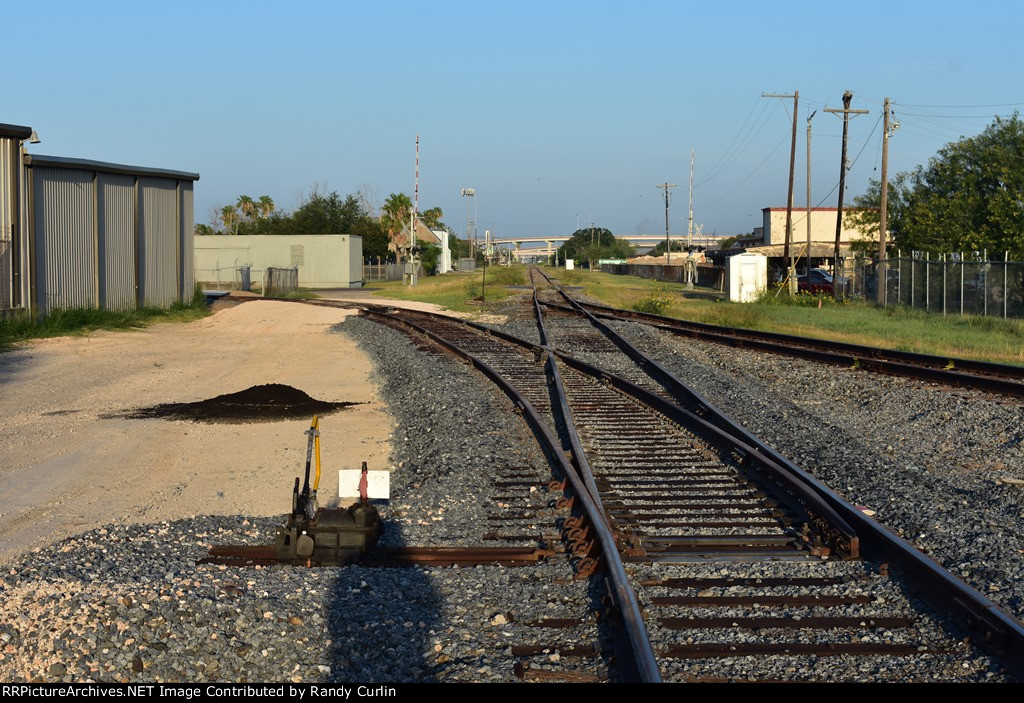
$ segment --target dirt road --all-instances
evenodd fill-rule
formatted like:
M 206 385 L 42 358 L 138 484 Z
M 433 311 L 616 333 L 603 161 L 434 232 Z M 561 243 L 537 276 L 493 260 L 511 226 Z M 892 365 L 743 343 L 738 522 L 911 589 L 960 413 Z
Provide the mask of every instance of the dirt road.
M 327 331 L 353 312 L 290 303 L 257 301 L 226 309 L 189 324 L 160 324 L 134 332 L 109 332 L 37 341 L 0 357 L 0 561 L 72 534 L 117 521 L 148 522 L 205 514 L 281 515 L 289 509 L 292 483 L 303 467 L 308 419 L 241 424 L 208 424 L 155 419 L 133 420 L 115 417 L 125 410 L 162 403 L 197 401 L 267 383 L 288 384 L 319 400 L 362 403 L 321 418 L 324 471 L 320 496 L 337 496 L 337 468 L 357 468 L 363 460 L 372 468 L 388 468 L 392 424 L 369 381 L 370 361 L 348 338 Z

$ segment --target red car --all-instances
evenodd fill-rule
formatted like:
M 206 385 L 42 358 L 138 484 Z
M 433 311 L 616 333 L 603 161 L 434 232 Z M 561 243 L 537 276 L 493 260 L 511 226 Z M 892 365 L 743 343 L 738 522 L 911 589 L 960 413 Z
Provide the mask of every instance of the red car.
M 811 269 L 810 276 L 802 275 L 798 276 L 798 289 L 801 291 L 808 291 L 813 294 L 822 293 L 833 294 L 833 280 L 831 275 L 820 269 Z

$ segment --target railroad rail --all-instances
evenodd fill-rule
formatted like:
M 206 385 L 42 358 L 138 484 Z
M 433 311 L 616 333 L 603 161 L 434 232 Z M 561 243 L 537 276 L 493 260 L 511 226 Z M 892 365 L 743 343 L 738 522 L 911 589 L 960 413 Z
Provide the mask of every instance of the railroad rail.
M 799 336 L 707 324 L 617 308 L 576 300 L 558 288 L 565 301 L 565 305 L 545 300 L 542 304 L 553 309 L 575 313 L 585 310 L 595 317 L 606 320 L 633 320 L 675 335 L 689 337 L 733 347 L 750 349 L 891 375 L 907 377 L 933 383 L 977 390 L 1024 399 L 1024 367 L 952 357 L 923 354 Z M 530 269 L 536 271 L 554 285 L 547 275 L 537 269 Z
M 994 653 L 1015 677 L 1024 676 L 1024 626 L 728 418 L 583 308 L 574 311 L 588 319 L 591 331 L 548 329 L 536 291 L 532 300 L 540 342 L 536 343 L 482 325 L 445 316 L 358 305 L 366 316 L 424 337 L 471 363 L 510 396 L 557 468 L 574 514 L 560 525 L 579 576 L 606 574 L 626 632 L 616 653 L 622 679 L 649 681 L 687 677 L 678 662 L 752 656 L 891 656 L 917 663 L 921 656 L 959 649 L 956 637 L 937 638 L 928 624 L 949 616 L 980 646 Z M 609 343 L 634 360 L 636 372 L 623 375 L 592 365 L 560 348 L 560 343 L 607 351 Z M 938 615 L 921 615 L 905 600 L 894 599 L 890 568 Z M 772 576 L 751 568 L 751 564 L 772 565 Z M 837 573 L 819 567 L 841 560 Z M 738 641 L 736 631 L 755 634 Z

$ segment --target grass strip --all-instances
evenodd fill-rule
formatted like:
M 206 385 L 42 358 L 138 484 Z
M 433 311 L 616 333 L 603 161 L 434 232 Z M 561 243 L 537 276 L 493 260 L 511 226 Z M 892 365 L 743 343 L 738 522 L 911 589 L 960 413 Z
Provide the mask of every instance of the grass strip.
M 192 301 L 186 304 L 177 302 L 168 308 L 147 307 L 130 310 L 108 310 L 91 308 L 56 309 L 40 322 L 26 315 L 19 315 L 0 319 L 0 352 L 12 350 L 18 343 L 34 339 L 83 334 L 98 330 L 122 330 L 143 328 L 158 322 L 189 322 L 207 316 L 210 312 L 200 291 L 197 292 Z
M 899 350 L 1020 365 L 1024 365 L 1024 321 L 980 316 L 942 315 L 899 306 L 883 308 L 863 301 L 846 301 L 838 305 L 825 295 L 819 309 L 816 297 L 804 295 L 790 301 L 768 292 L 760 302 L 744 304 L 682 297 L 684 285 L 583 270 L 568 272 L 549 269 L 549 274 L 559 277 L 563 284 L 580 286 L 581 293 L 613 307 L 633 309 L 655 296 L 672 299 L 660 314 L 675 318 L 718 325 L 790 334 Z

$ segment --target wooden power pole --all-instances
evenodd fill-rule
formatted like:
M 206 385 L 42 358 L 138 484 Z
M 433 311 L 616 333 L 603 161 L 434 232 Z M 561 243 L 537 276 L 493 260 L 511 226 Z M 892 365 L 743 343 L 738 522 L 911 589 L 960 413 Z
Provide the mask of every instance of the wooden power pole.
M 844 193 L 845 189 L 845 177 L 847 170 L 847 151 L 849 114 L 867 114 L 868 110 L 851 110 L 850 105 L 853 95 L 851 91 L 847 90 L 842 97 L 844 108 L 841 110 L 833 108 L 824 108 L 824 111 L 843 115 L 843 128 L 841 166 L 839 185 L 838 208 L 835 233 L 834 254 L 833 289 L 833 296 L 839 298 L 838 293 L 840 269 L 840 241 L 842 226 Z
M 807 169 L 806 221 L 806 238 L 807 242 L 806 261 L 806 274 L 808 278 L 808 285 L 810 282 L 811 260 L 812 234 L 811 219 L 812 206 L 811 203 L 811 133 L 812 121 L 816 111 L 815 109 L 807 119 Z
M 791 292 L 796 293 L 797 285 L 791 248 L 792 240 L 792 215 L 794 188 L 795 160 L 797 132 L 797 119 L 799 92 L 797 89 L 792 95 L 774 94 L 762 94 L 762 97 L 793 99 L 794 103 L 788 190 L 784 253 L 784 258 L 788 267 L 787 278 Z
M 886 97 L 884 101 L 883 112 L 883 126 L 881 172 L 880 210 L 879 246 L 876 273 L 876 301 L 878 305 L 885 306 L 887 301 L 887 212 L 888 186 L 887 182 L 888 160 L 888 140 L 890 136 L 890 117 L 891 113 L 890 98 Z
M 666 266 L 670 265 L 670 237 L 669 214 L 669 189 L 676 187 L 676 184 L 671 184 L 666 182 L 655 187 L 664 189 L 665 209 L 665 223 L 666 245 Z

